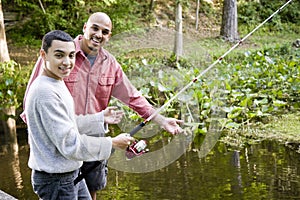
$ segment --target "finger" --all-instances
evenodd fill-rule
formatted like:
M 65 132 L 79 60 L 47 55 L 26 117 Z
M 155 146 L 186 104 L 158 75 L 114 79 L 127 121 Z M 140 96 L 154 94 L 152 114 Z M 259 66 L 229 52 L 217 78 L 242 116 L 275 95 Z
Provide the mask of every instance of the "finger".
M 121 110 L 117 110 L 114 112 L 118 115 L 123 115 L 125 113 Z
M 123 134 L 126 138 L 126 139 L 130 141 L 134 141 L 135 139 L 128 133 L 123 133 Z
M 179 124 L 183 124 L 185 122 L 182 120 L 176 120 L 176 123 Z
M 116 112 L 114 113 L 114 117 L 123 117 L 124 113 L 120 113 Z
M 179 129 L 177 131 L 178 134 L 183 133 L 185 136 L 186 134 L 183 129 L 179 127 Z
M 106 108 L 110 111 L 117 110 L 119 108 L 116 106 L 110 106 Z

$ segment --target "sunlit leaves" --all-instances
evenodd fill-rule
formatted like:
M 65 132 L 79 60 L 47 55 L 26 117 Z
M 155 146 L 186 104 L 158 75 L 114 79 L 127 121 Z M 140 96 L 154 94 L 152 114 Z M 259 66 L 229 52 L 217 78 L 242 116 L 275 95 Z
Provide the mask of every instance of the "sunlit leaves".
M 237 123 L 242 123 L 247 120 L 251 119 L 258 120 L 275 112 L 282 112 L 288 109 L 294 109 L 296 108 L 290 105 L 297 105 L 297 98 L 291 98 L 297 96 L 298 96 L 300 90 L 299 67 L 299 52 L 287 48 L 284 46 L 277 49 L 271 49 L 254 52 L 247 51 L 244 55 L 243 59 L 239 60 L 233 65 L 232 63 L 228 64 L 224 63 L 222 67 L 227 69 L 223 77 L 225 82 L 227 97 L 227 107 L 223 109 L 225 110 L 228 118 L 233 120 Z M 285 49 L 283 55 L 281 48 Z M 231 125 L 226 127 L 237 127 L 230 124 Z
M 187 102 L 193 99 L 198 99 L 200 119 L 203 124 L 199 127 L 198 134 L 205 134 L 212 118 L 212 109 L 217 101 L 219 111 L 225 114 L 218 120 L 224 129 L 241 129 L 246 125 L 261 121 L 268 116 L 299 108 L 300 74 L 299 54 L 297 51 L 285 49 L 283 52 L 280 47 L 277 49 L 271 49 L 254 52 L 249 51 L 234 59 L 228 64 L 225 60 L 218 66 L 219 74 L 215 73 L 210 77 L 208 73 L 192 85 L 188 92 L 181 95 L 167 108 L 174 113 L 178 112 L 178 101 L 183 102 Z M 144 59 L 125 61 L 122 65 L 128 74 L 137 71 L 145 77 L 149 77 L 151 81 L 139 89 L 153 105 L 159 107 L 175 95 L 177 91 L 184 87 L 188 82 L 201 73 L 198 68 L 189 67 L 171 68 L 169 64 L 166 66 L 158 59 L 142 58 Z M 214 95 L 215 91 L 220 93 L 219 98 Z M 158 76 L 153 76 L 156 69 Z M 145 78 L 141 78 L 141 82 L 145 82 Z
M 21 66 L 16 63 L 17 62 L 11 61 L 9 62 L 0 63 L 0 109 L 4 108 L 8 108 L 12 106 L 19 107 L 21 104 L 24 93 L 28 76 L 28 74 L 21 72 Z
M 274 100 L 273 103 L 274 106 L 281 107 L 287 105 L 287 102 L 282 101 L 278 100 Z

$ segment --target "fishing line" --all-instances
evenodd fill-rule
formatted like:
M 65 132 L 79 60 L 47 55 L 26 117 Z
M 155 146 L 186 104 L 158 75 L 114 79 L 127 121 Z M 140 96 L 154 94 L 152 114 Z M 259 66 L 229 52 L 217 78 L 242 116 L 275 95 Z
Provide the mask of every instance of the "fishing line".
M 267 22 L 270 20 L 277 14 L 286 7 L 289 3 L 293 1 L 294 0 L 290 0 L 284 4 L 277 10 L 265 20 L 260 24 L 256 27 L 244 37 L 240 40 L 214 62 L 208 67 L 204 70 L 195 78 L 191 81 L 176 94 L 170 99 L 162 106 L 158 109 L 151 115 L 132 130 L 131 131 L 129 134 L 132 136 L 135 134 L 140 130 L 158 114 L 164 109 L 174 100 L 182 93 L 186 90 L 201 77 L 209 71 L 217 64 L 223 60 L 229 53 L 237 47 L 250 36 L 262 26 Z

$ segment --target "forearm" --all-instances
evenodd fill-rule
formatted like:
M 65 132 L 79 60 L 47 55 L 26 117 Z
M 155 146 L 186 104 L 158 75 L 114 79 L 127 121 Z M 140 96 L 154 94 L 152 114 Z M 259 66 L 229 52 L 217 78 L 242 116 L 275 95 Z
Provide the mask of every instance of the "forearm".
M 76 117 L 76 121 L 78 129 L 80 134 L 84 134 L 88 135 L 93 136 L 103 137 L 108 130 L 108 128 L 107 124 L 104 123 L 104 113 L 102 112 L 99 113 L 86 115 L 77 115 Z
M 152 119 L 152 121 L 158 124 L 162 127 L 164 126 L 166 119 L 165 117 L 160 114 L 156 114 Z

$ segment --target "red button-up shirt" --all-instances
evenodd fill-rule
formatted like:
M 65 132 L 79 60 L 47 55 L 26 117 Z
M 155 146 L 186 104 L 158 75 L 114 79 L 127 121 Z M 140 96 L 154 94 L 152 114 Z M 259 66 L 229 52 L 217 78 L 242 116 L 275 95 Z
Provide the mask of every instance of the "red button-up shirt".
M 123 71 L 120 65 L 116 60 L 109 52 L 102 48 L 99 51 L 93 66 L 92 68 L 88 59 L 80 48 L 79 42 L 83 37 L 80 35 L 75 38 L 76 50 L 76 61 L 75 66 L 70 75 L 64 79 L 65 83 L 74 99 L 75 107 L 75 111 L 77 115 L 82 114 L 90 114 L 102 111 L 108 106 L 111 96 L 115 97 L 127 105 L 139 114 L 144 119 L 148 118 L 155 110 L 136 88 L 132 85 Z M 42 71 L 43 61 L 40 56 L 31 75 L 27 88 L 24 99 L 25 100 L 27 92 L 31 84 L 34 80 Z

